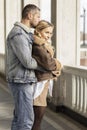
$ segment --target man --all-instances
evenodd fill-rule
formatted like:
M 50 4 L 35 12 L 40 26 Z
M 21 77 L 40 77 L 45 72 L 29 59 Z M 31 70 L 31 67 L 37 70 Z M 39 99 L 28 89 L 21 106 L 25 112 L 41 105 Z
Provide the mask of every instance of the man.
M 7 60 L 6 63 L 6 78 L 8 82 L 8 84 L 12 92 L 14 99 L 15 106 L 14 113 L 11 130 L 31 130 L 34 121 L 33 104 L 33 89 L 34 85 L 37 80 L 35 76 L 34 70 L 37 69 L 38 69 L 38 67 L 37 63 L 33 57 L 32 59 L 32 50 L 33 36 L 31 32 L 31 28 L 36 26 L 40 20 L 40 9 L 36 6 L 32 4 L 27 4 L 29 5 L 25 6 L 22 12 L 22 19 L 20 23 L 18 22 L 16 22 L 14 26 L 10 32 L 7 38 L 6 51 Z

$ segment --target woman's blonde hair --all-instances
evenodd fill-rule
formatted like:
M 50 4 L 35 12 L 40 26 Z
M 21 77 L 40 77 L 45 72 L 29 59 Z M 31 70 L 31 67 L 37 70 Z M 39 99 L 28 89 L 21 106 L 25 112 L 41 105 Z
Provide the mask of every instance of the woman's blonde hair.
M 45 20 L 41 20 L 36 27 L 34 33 L 36 35 L 38 35 L 39 32 L 48 27 L 50 27 L 54 28 L 54 25 L 51 23 Z
M 38 24 L 35 29 L 34 34 L 40 37 L 41 37 L 40 34 L 40 32 L 44 29 L 48 27 L 52 27 L 54 30 L 54 25 L 51 23 L 47 21 L 43 20 L 41 20 Z M 45 42 L 45 48 L 47 45 L 47 49 L 48 47 L 51 51 L 49 52 L 53 54 L 51 55 L 54 55 L 54 51 L 55 51 L 54 47 L 52 45 L 51 40 L 49 40 L 51 41 L 46 44 Z M 49 43 L 49 44 L 48 45 L 48 43 Z

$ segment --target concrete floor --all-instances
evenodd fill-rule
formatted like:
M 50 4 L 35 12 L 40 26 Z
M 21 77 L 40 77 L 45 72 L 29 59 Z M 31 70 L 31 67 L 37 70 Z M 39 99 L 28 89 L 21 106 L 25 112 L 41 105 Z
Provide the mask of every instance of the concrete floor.
M 67 116 L 61 113 L 56 113 L 51 110 L 48 108 L 47 107 L 46 112 L 43 119 L 41 127 L 42 127 L 42 130 L 87 130 L 87 127 L 85 127 L 77 122 L 73 120 Z M 4 82 L 4 80 L 0 78 L 0 130 L 12 130 L 10 129 L 12 118 L 13 109 L 14 105 L 13 104 L 13 100 L 8 88 L 6 82 Z

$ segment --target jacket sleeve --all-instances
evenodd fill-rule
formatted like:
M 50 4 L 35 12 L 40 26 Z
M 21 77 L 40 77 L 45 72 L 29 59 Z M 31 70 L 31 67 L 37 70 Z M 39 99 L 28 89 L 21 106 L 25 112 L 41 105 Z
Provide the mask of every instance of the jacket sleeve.
M 32 47 L 31 43 L 28 43 L 33 41 L 29 41 L 29 39 L 24 36 L 25 35 L 20 34 L 15 36 L 12 38 L 11 46 L 13 50 L 13 51 L 23 66 L 28 69 L 36 69 L 38 66 L 36 61 L 32 56 Z
M 33 49 L 32 47 L 33 53 L 32 51 L 33 55 L 33 56 L 36 60 L 38 64 L 47 70 L 52 71 L 52 70 L 56 70 L 57 68 L 56 64 L 55 59 L 51 57 L 50 53 L 45 49 L 44 45 L 39 45 L 41 46 L 33 44 Z

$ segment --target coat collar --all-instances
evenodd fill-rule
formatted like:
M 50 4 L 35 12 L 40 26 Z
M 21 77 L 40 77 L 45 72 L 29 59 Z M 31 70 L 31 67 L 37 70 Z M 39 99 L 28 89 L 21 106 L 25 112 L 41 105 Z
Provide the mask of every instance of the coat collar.
M 27 27 L 27 26 L 20 22 L 17 22 L 13 25 L 21 27 L 23 29 L 28 33 L 34 33 L 34 29 L 32 28 Z
M 44 39 L 39 37 L 35 35 L 34 36 L 34 44 L 38 45 L 39 46 L 44 46 L 47 51 L 51 54 L 51 57 L 53 57 L 54 53 L 54 49 L 52 45 L 50 44 L 52 43 L 49 43 L 45 40 Z

